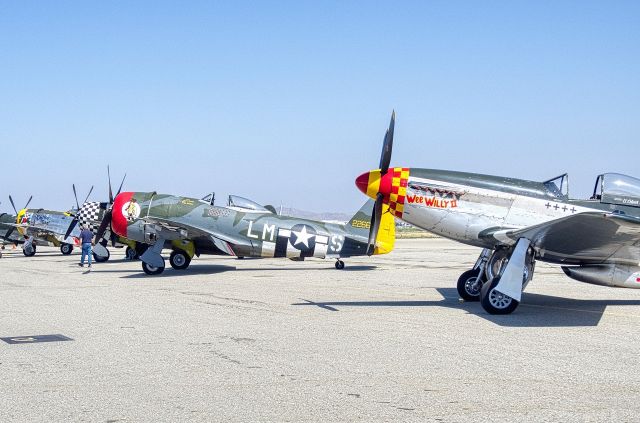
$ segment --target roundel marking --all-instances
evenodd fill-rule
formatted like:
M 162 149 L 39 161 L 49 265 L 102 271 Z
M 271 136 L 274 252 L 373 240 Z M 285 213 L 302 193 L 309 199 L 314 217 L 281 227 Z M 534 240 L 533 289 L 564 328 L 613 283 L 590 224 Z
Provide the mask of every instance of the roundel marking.
M 290 242 L 293 247 L 304 252 L 307 251 L 313 251 L 315 247 L 315 240 L 316 232 L 314 228 L 310 226 L 303 224 L 297 224 L 292 227 L 291 232 Z

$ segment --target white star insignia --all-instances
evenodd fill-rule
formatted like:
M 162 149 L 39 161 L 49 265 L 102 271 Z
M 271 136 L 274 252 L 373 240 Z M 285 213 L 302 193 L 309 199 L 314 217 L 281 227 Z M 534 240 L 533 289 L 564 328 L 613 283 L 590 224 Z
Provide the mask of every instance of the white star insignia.
M 309 242 L 308 244 L 309 239 L 314 236 L 311 234 L 307 233 L 306 226 L 303 226 L 302 230 L 298 232 L 293 232 L 296 236 L 296 241 L 293 245 L 295 246 L 301 243 L 305 245 L 305 247 L 309 248 Z

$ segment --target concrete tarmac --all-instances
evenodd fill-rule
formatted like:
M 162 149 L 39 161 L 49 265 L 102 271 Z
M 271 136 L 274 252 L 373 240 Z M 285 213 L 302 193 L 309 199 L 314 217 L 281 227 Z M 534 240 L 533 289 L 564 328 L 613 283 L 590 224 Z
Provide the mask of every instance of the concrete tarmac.
M 333 421 L 637 421 L 640 410 L 640 372 L 638 348 L 640 336 L 640 291 L 600 287 L 569 280 L 558 267 L 540 263 L 517 311 L 509 316 L 489 316 L 478 303 L 460 303 L 455 287 L 458 276 L 473 264 L 480 250 L 441 239 L 399 240 L 392 255 L 347 259 L 344 271 L 334 269 L 333 261 L 245 260 L 208 256 L 194 259 L 188 271 L 166 270 L 162 276 L 150 277 L 142 273 L 140 262 L 125 261 L 123 250 L 112 249 L 111 262 L 95 265 L 91 274 L 78 267 L 79 253 L 64 257 L 54 248 L 41 248 L 34 258 L 25 258 L 20 251 L 6 250 L 0 261 L 0 337 L 17 339 L 17 344 L 0 343 L 0 422 L 55 421 L 125 422 L 232 421 Z M 73 339 L 65 342 L 31 343 L 29 335 L 60 334 Z

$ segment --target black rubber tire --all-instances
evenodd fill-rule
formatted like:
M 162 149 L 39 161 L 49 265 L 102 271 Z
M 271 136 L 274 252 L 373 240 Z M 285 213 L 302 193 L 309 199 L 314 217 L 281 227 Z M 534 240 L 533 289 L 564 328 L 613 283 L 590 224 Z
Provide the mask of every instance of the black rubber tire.
M 345 265 L 345 263 L 341 260 L 337 260 L 335 263 L 335 268 L 339 270 L 340 270 L 344 269 Z
M 500 277 L 497 277 L 487 282 L 483 286 L 481 292 L 481 304 L 484 310 L 493 315 L 503 315 L 510 314 L 515 311 L 519 304 L 519 302 L 503 294 L 499 294 L 493 291 L 500 281 Z M 500 301 L 504 301 L 504 306 L 497 307 L 494 303 L 499 303 Z M 507 303 L 508 299 L 511 301 Z
M 142 262 L 142 268 L 144 272 L 148 275 L 158 275 L 164 272 L 165 268 L 165 266 L 159 267 L 155 267 L 148 265 L 144 262 Z
M 99 256 L 95 253 L 92 253 L 95 262 L 100 263 L 108 261 L 110 258 L 110 253 L 108 249 L 106 249 L 107 253 L 107 256 L 105 257 Z
M 125 251 L 125 255 L 128 260 L 132 260 L 133 261 L 138 259 L 139 257 L 139 255 L 136 249 L 131 248 L 128 245 Z
M 35 255 L 36 253 L 36 245 L 32 245 L 30 250 L 28 251 L 24 249 L 23 250 L 23 254 L 27 257 L 31 257 Z
M 73 252 L 74 248 L 73 245 L 64 243 L 60 246 L 60 250 L 63 255 L 69 255 Z
M 169 260 L 171 267 L 176 270 L 183 270 L 187 269 L 191 261 L 191 257 L 183 250 L 176 249 L 172 251 Z
M 472 269 L 465 272 L 460 276 L 457 282 L 457 290 L 460 297 L 464 300 L 470 302 L 475 302 L 480 301 L 482 285 L 480 285 L 480 289 L 477 290 L 477 293 L 471 292 L 471 289 L 476 281 L 478 277 L 481 277 L 480 272 L 481 268 L 476 269 Z M 483 285 L 484 281 L 481 281 Z

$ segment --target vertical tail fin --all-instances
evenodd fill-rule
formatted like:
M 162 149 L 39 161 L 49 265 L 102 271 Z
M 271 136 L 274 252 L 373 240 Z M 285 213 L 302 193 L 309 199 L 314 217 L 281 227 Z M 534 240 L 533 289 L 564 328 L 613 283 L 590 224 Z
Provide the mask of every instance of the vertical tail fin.
M 382 211 L 382 217 L 376 238 L 374 254 L 387 254 L 393 250 L 395 242 L 395 221 L 393 216 L 389 211 L 388 205 L 384 204 Z M 371 223 L 371 218 L 373 213 L 374 201 L 369 199 L 344 227 L 348 232 L 360 237 L 368 239 Z

